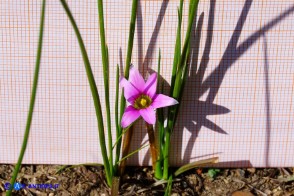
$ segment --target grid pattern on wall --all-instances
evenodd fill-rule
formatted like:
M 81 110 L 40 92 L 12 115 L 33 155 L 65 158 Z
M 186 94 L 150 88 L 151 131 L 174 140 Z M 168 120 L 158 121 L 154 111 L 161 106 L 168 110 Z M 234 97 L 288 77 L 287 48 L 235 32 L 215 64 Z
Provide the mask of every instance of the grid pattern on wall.
M 193 29 L 192 46 L 192 59 L 179 117 L 172 141 L 171 163 L 176 166 L 193 161 L 217 156 L 221 159 L 218 166 L 229 167 L 280 167 L 293 166 L 294 134 L 294 110 L 293 106 L 294 80 L 293 50 L 294 46 L 293 22 L 294 18 L 294 3 L 290 0 L 261 0 L 257 1 L 247 0 L 201 0 Z M 96 119 L 91 94 L 78 44 L 72 28 L 59 1 L 47 1 L 45 31 L 39 83 L 30 137 L 24 163 L 45 164 L 74 164 L 92 162 L 102 162 L 99 144 Z M 37 0 L 17 1 L 1 0 L 0 6 L 0 163 L 15 163 L 20 149 L 25 126 L 33 77 L 35 59 L 37 47 L 41 2 Z M 132 62 L 146 78 L 153 70 L 157 70 L 157 58 L 160 47 L 162 54 L 162 75 L 161 82 L 164 82 L 164 93 L 168 95 L 176 31 L 178 1 L 141 0 L 139 2 Z M 125 61 L 131 5 L 131 1 L 117 0 L 105 0 L 104 5 L 106 35 L 109 48 L 110 66 L 110 98 L 114 101 L 116 64 L 125 67 Z M 69 0 L 68 3 L 80 29 L 88 52 L 103 105 L 104 99 L 98 20 L 97 0 Z M 142 122 L 137 122 L 131 148 L 134 150 L 147 141 L 147 134 Z M 150 165 L 150 155 L 146 148 L 128 160 L 129 165 Z M 188 1 L 184 2 L 183 34 L 186 26 Z M 110 106 L 114 108 L 113 101 Z

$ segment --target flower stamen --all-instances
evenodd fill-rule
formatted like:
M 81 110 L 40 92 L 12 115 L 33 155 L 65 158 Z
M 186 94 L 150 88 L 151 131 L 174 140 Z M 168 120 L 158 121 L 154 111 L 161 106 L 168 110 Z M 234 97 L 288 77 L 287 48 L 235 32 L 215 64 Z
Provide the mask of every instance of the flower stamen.
M 143 109 L 147 108 L 151 105 L 152 101 L 150 97 L 147 95 L 143 95 L 145 94 L 141 95 L 136 99 L 134 103 L 134 107 L 137 109 Z

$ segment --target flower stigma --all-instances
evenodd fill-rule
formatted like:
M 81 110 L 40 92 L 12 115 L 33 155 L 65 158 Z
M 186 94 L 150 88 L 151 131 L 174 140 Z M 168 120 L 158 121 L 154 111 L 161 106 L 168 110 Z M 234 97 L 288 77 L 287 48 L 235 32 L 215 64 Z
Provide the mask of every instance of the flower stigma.
M 137 109 L 143 109 L 147 108 L 151 105 L 152 101 L 150 97 L 147 95 L 143 95 L 145 94 L 141 95 L 136 99 L 134 103 L 134 107 Z

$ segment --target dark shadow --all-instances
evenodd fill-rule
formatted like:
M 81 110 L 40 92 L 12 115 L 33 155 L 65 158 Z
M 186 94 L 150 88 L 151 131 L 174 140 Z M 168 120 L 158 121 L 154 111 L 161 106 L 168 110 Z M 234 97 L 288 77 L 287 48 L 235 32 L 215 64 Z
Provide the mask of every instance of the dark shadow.
M 155 52 L 155 48 L 159 33 L 162 23 L 164 17 L 169 1 L 163 1 L 161 5 L 161 6 L 154 29 L 150 40 L 149 43 L 146 54 L 144 59 L 143 66 L 143 70 L 148 72 L 150 63 L 152 63 L 152 60 L 154 56 Z
M 199 97 L 203 95 L 205 91 L 209 89 L 209 93 L 206 100 L 208 103 L 212 104 L 217 94 L 225 75 L 227 70 L 230 68 L 237 59 L 236 57 L 238 56 L 236 52 L 238 41 L 240 37 L 241 33 L 249 12 L 250 8 L 252 4 L 253 0 L 247 0 L 243 8 L 237 24 L 228 45 L 220 62 L 219 65 L 208 78 L 212 79 L 208 86 L 205 85 L 208 79 L 206 79 L 203 83 L 201 80 L 201 87 L 199 88 L 201 92 L 198 95 Z
M 265 145 L 265 167 L 269 167 L 269 157 L 270 145 L 271 127 L 271 117 L 270 98 L 270 87 L 269 70 L 269 66 L 267 50 L 267 41 L 266 36 L 267 35 L 263 34 L 264 58 L 264 70 L 265 90 L 266 90 L 265 94 L 266 112 L 266 133 L 265 140 L 266 138 Z

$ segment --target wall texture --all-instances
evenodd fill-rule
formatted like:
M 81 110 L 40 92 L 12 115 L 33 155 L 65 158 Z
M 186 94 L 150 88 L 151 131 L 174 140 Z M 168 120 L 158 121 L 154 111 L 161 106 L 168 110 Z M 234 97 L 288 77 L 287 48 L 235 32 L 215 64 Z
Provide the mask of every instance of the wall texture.
M 294 4 L 292 0 L 201 0 L 193 30 L 193 56 L 177 126 L 172 139 L 172 148 L 171 159 L 174 166 L 205 158 L 220 156 L 220 166 L 229 167 L 274 167 L 293 166 L 294 160 L 294 108 L 293 104 L 294 82 L 293 48 L 294 44 Z M 48 1 L 46 16 L 43 52 L 37 98 L 28 148 L 23 163 L 48 164 L 73 164 L 102 161 L 98 140 L 97 124 L 91 95 L 77 41 L 72 28 L 59 1 Z M 41 1 L 37 0 L 18 1 L 14 0 L 1 0 L 0 7 L 0 163 L 15 163 L 20 149 L 26 121 L 37 46 Z M 139 4 L 134 47 L 132 62 L 145 76 L 157 69 L 157 59 L 159 48 L 162 52 L 162 80 L 165 85 L 164 91 L 167 95 L 170 79 L 177 21 L 177 11 L 178 1 L 141 0 Z M 109 45 L 111 99 L 114 100 L 115 74 L 116 63 L 124 67 L 131 5 L 131 1 L 119 0 L 106 0 L 104 7 L 108 47 Z M 87 48 L 102 101 L 104 97 L 97 8 L 96 0 L 69 0 L 68 2 L 80 29 Z M 141 144 L 146 142 L 147 136 L 143 124 L 139 122 L 136 126 L 132 149 L 136 149 Z M 128 160 L 130 165 L 150 165 L 149 152 L 145 149 Z M 184 27 L 186 27 L 188 2 L 185 1 Z

